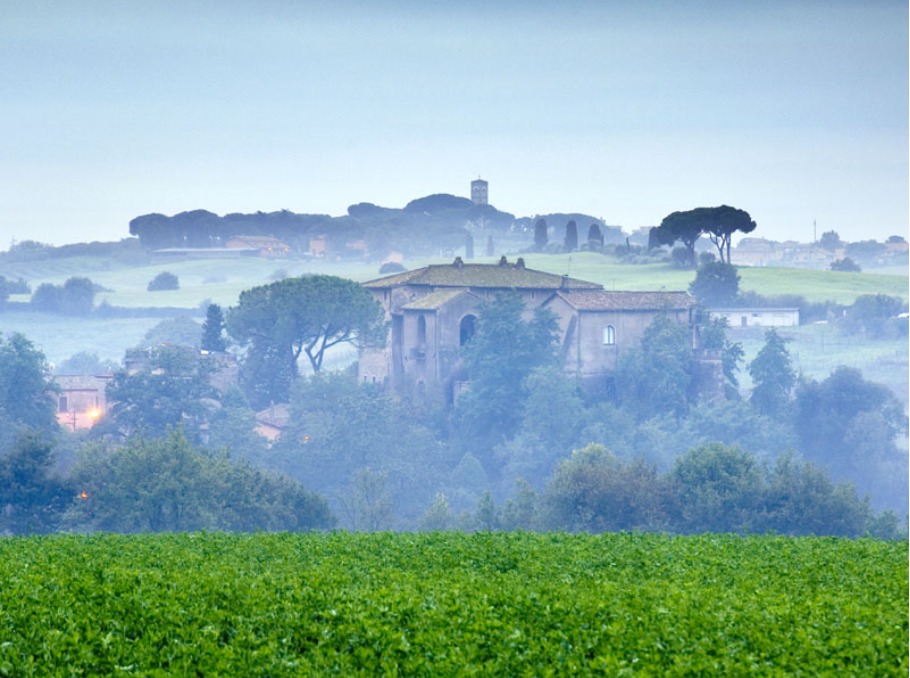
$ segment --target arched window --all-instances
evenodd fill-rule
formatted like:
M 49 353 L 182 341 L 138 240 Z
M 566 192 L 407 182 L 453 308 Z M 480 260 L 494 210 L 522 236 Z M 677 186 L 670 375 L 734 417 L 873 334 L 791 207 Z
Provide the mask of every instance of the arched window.
M 417 332 L 417 343 L 419 348 L 424 349 L 426 348 L 426 334 L 427 334 L 425 317 L 422 315 L 418 317 Z
M 460 345 L 463 346 L 474 336 L 476 321 L 476 317 L 472 315 L 467 315 L 461 320 L 460 327 Z
M 605 346 L 610 346 L 615 345 L 615 328 L 611 325 L 609 325 L 604 328 L 603 333 L 603 342 Z

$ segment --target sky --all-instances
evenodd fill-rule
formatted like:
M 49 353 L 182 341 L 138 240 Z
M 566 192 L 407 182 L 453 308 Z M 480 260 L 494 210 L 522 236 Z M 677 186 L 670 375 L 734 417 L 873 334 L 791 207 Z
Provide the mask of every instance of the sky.
M 443 2 L 172 1 L 4 0 L 0 9 L 0 250 L 25 238 L 53 244 L 127 238 L 129 220 L 143 214 L 205 209 L 219 214 L 279 210 L 340 215 L 358 201 L 400 208 L 413 199 L 438 192 L 469 196 L 469 182 L 479 176 L 489 181 L 490 203 L 522 217 L 561 211 L 587 213 L 628 230 L 656 224 L 672 211 L 725 204 L 748 210 L 759 226 L 753 236 L 806 241 L 831 229 L 848 241 L 908 234 L 908 2 L 895 0 L 698 2 L 675 1 Z

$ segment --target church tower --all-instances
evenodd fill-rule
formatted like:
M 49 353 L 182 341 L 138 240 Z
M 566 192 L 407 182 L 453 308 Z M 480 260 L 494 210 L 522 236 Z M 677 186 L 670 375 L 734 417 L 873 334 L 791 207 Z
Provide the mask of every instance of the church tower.
M 471 200 L 476 205 L 488 205 L 488 182 L 479 178 L 471 182 Z

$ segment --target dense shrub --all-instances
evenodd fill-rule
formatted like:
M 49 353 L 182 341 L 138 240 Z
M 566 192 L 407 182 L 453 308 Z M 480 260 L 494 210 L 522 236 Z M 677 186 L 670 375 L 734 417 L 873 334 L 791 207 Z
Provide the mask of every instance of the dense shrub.
M 382 275 L 391 274 L 401 272 L 403 272 L 407 269 L 401 263 L 390 261 L 382 264 L 379 269 L 379 274 Z
M 50 283 L 42 283 L 33 293 L 30 304 L 37 310 L 52 313 L 62 313 L 70 315 L 87 315 L 93 310 L 96 286 L 90 279 L 83 277 L 71 277 L 61 286 L 57 286 Z
M 147 290 L 150 291 L 156 291 L 175 290 L 179 289 L 179 280 L 177 276 L 169 272 L 165 271 L 160 273 L 148 283 Z

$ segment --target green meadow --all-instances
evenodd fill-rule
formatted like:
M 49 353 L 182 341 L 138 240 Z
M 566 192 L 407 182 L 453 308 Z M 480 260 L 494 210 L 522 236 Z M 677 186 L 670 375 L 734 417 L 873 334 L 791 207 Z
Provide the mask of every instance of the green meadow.
M 196 310 L 201 318 L 205 305 L 214 302 L 226 307 L 235 304 L 241 291 L 285 276 L 315 273 L 336 275 L 362 281 L 379 277 L 379 263 L 343 262 L 309 259 L 272 260 L 253 258 L 185 261 L 128 266 L 109 258 L 76 257 L 19 263 L 5 267 L 3 275 L 28 279 L 33 289 L 43 282 L 60 284 L 73 275 L 85 275 L 107 290 L 97 294 L 96 303 L 130 308 L 167 307 Z M 804 375 L 823 379 L 836 365 L 845 364 L 862 369 L 867 378 L 888 384 L 901 398 L 906 398 L 908 365 L 906 340 L 859 342 L 825 326 L 806 326 L 781 332 L 791 339 L 790 349 L 796 366 Z M 95 352 L 102 358 L 120 360 L 125 349 L 137 345 L 146 331 L 159 322 L 161 318 L 72 318 L 20 312 L 0 314 L 0 332 L 21 331 L 43 349 L 51 362 L 58 362 L 79 351 Z M 829 300 L 850 305 L 861 294 L 884 294 L 909 299 L 907 274 L 848 273 L 782 268 L 740 268 L 741 289 L 766 295 L 797 294 L 817 302 Z M 636 265 L 619 264 L 615 258 L 593 253 L 549 255 L 531 253 L 523 255 L 529 267 L 597 282 L 612 290 L 686 290 L 695 272 L 678 269 L 666 264 Z M 751 360 L 763 344 L 763 332 L 736 330 L 730 338 L 743 342 L 747 361 Z M 147 292 L 148 282 L 163 270 L 177 274 L 181 288 L 175 291 Z M 409 268 L 434 263 L 449 263 L 449 259 L 408 260 Z M 498 258 L 477 258 L 477 262 L 494 263 Z M 14 295 L 13 301 L 27 301 L 28 296 Z M 742 374 L 742 383 L 749 387 L 748 374 Z

